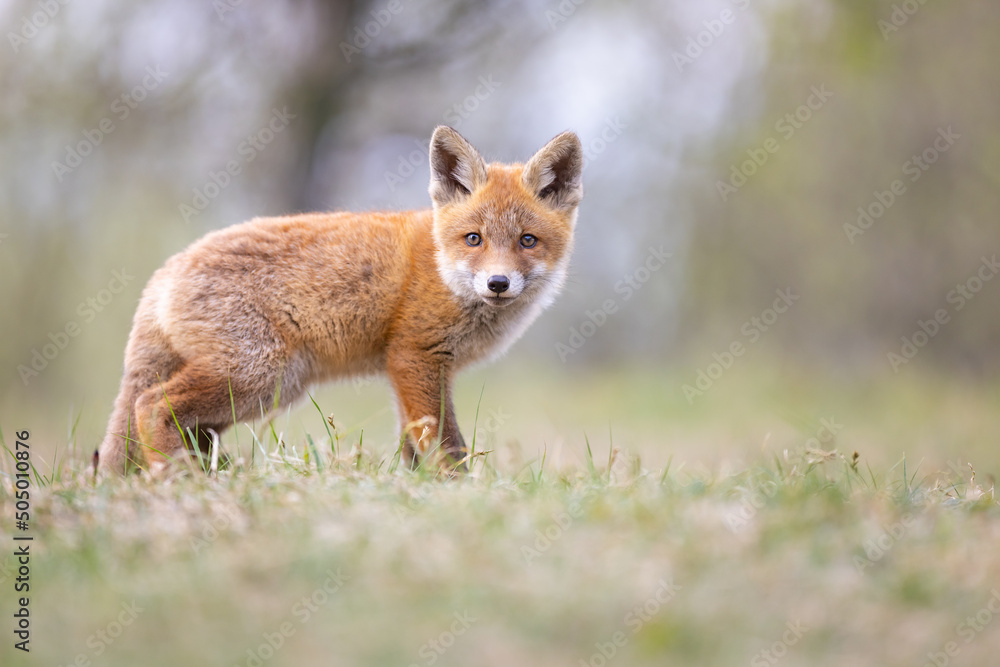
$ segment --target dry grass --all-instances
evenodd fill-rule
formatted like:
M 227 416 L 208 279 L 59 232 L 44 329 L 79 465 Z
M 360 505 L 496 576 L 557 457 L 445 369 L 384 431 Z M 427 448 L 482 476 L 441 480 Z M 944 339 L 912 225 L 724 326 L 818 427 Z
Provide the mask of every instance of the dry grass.
M 466 436 L 479 432 L 472 474 L 452 480 L 394 467 L 391 420 L 378 386 L 316 397 L 319 406 L 338 405 L 338 420 L 309 403 L 271 428 L 225 434 L 225 448 L 236 460 L 214 476 L 193 470 L 153 484 L 140 476 L 94 483 L 84 448 L 55 465 L 43 430 L 32 435 L 37 477 L 32 488 L 32 653 L 15 652 L 8 628 L 0 650 L 2 665 L 399 665 L 840 665 L 993 664 L 1000 630 L 989 604 L 1000 583 L 1000 515 L 991 484 L 1000 464 L 995 388 L 911 377 L 855 385 L 757 371 L 728 377 L 700 401 L 689 406 L 678 390 L 685 378 L 615 371 L 578 378 L 492 374 L 476 421 L 483 378 L 465 378 L 457 393 Z M 0 485 L 0 529 L 14 532 L 10 479 Z M 11 548 L 0 557 L 1 600 L 13 600 Z M 832 435 L 822 432 L 822 420 L 837 424 Z M 69 440 L 88 441 L 98 436 L 71 434 Z
M 9 637 L 0 648 L 2 664 L 69 665 L 79 657 L 102 665 L 556 665 L 605 664 L 602 651 L 619 664 L 919 665 L 955 640 L 962 664 L 986 664 L 995 656 L 998 624 L 966 637 L 957 626 L 986 606 L 1000 581 L 1000 516 L 991 490 L 952 473 L 918 479 L 902 464 L 880 473 L 830 450 L 791 451 L 732 475 L 689 474 L 680 466 L 651 471 L 622 453 L 577 467 L 550 469 L 540 459 L 517 469 L 495 469 L 487 457 L 478 457 L 470 477 L 448 481 L 421 471 L 388 470 L 392 457 L 348 450 L 333 460 L 325 437 L 315 441 L 323 463 L 274 448 L 255 468 L 222 470 L 217 477 L 182 472 L 162 484 L 136 477 L 96 484 L 87 470 L 70 466 L 33 493 L 33 640 L 30 658 L 12 650 Z M 12 500 L 5 484 L 1 525 L 11 533 Z M 123 604 L 142 609 L 117 637 L 118 623 L 131 617 Z M 770 657 L 761 653 L 784 638 L 796 640 Z

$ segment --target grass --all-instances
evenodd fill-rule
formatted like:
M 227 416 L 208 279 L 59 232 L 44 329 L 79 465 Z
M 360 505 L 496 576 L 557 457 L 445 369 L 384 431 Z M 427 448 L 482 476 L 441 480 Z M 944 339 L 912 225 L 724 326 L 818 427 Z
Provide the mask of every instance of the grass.
M 989 470 L 941 466 L 903 456 L 886 462 L 896 438 L 916 439 L 888 421 L 878 395 L 824 402 L 848 426 L 835 438 L 817 443 L 775 432 L 764 449 L 730 441 L 729 455 L 712 467 L 691 459 L 665 428 L 659 435 L 678 456 L 658 458 L 637 444 L 657 421 L 638 413 L 629 425 L 590 431 L 557 443 L 539 438 L 537 454 L 523 457 L 483 422 L 493 406 L 476 379 L 459 414 L 477 417 L 468 433 L 483 432 L 469 475 L 454 479 L 398 465 L 397 448 L 337 424 L 314 398 L 303 408 L 314 426 L 318 414 L 324 426 L 298 435 L 284 418 L 248 438 L 227 434 L 232 463 L 210 476 L 192 467 L 156 483 L 141 476 L 95 482 L 81 446 L 37 461 L 32 477 L 31 655 L 15 651 L 8 628 L 0 650 L 1 665 L 283 665 L 811 665 L 923 665 L 944 655 L 952 665 L 992 664 L 1000 623 L 988 606 L 1000 585 L 1000 518 Z M 954 402 L 967 424 L 946 425 L 952 414 L 931 415 L 912 428 L 964 443 L 966 428 L 992 423 L 993 393 Z M 719 438 L 716 406 L 701 404 L 688 419 L 684 439 Z M 15 573 L 7 547 L 0 559 L 0 601 L 10 606 Z M 0 486 L 0 529 L 14 533 L 12 492 L 8 478 Z M 505 414 L 528 414 L 515 395 L 501 392 L 510 404 L 493 412 L 493 422 L 524 425 Z M 569 395 L 587 411 L 595 410 L 584 386 Z M 879 440 L 884 446 L 873 457 L 853 449 Z M 816 432 L 815 420 L 795 418 L 805 436 Z M 893 404 L 924 407 L 928 400 L 895 398 Z M 781 409 L 800 414 L 794 398 L 780 399 Z M 740 411 L 720 387 L 718 402 Z M 4 475 L 12 473 L 9 454 L 2 454 Z M 739 428 L 756 434 L 752 420 Z
M 908 477 L 902 465 L 878 474 L 832 451 L 793 451 L 733 475 L 712 477 L 672 470 L 649 470 L 620 452 L 606 468 L 589 455 L 586 468 L 545 469 L 542 460 L 504 471 L 477 457 L 469 477 L 443 482 L 427 470 L 388 472 L 388 460 L 360 451 L 337 458 L 310 446 L 310 458 L 270 451 L 266 466 L 220 471 L 217 477 L 182 472 L 160 484 L 138 477 L 95 484 L 85 467 L 69 463 L 33 493 L 34 536 L 32 568 L 33 652 L 27 660 L 7 640 L 0 649 L 3 664 L 66 665 L 80 655 L 106 665 L 252 665 L 262 649 L 273 665 L 339 664 L 558 665 L 600 664 L 602 650 L 623 665 L 747 664 L 788 635 L 789 622 L 801 633 L 782 660 L 787 665 L 915 665 L 951 640 L 961 641 L 962 664 L 984 664 L 993 653 L 998 625 L 964 643 L 954 628 L 985 606 L 1000 582 L 998 512 L 991 490 L 958 476 Z M 2 526 L 11 533 L 11 496 L 5 487 Z M 131 605 L 142 610 L 113 640 Z

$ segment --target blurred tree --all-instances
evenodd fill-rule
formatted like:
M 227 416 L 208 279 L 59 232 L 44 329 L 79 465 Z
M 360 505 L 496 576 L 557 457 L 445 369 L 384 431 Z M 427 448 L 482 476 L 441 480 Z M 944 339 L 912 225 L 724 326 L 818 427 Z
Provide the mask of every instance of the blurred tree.
M 762 74 L 766 105 L 758 123 L 752 123 L 707 160 L 712 182 L 702 182 L 685 303 L 685 342 L 695 345 L 710 330 L 716 342 L 739 335 L 740 324 L 770 304 L 775 289 L 791 287 L 803 295 L 786 321 L 774 327 L 765 339 L 798 360 L 889 369 L 887 357 L 924 328 L 936 332 L 920 351 L 921 361 L 976 369 L 1000 364 L 1000 317 L 1000 280 L 985 284 L 973 300 L 963 299 L 955 292 L 969 280 L 975 288 L 983 258 L 1000 251 L 998 179 L 1000 168 L 1000 75 L 994 65 L 1000 55 L 994 35 L 1000 24 L 1000 6 L 974 2 L 929 5 L 845 2 L 823 4 L 818 35 L 808 27 L 817 24 L 817 7 L 798 3 L 774 15 L 771 44 L 773 65 Z M 815 87 L 826 87 L 833 96 L 818 109 L 802 111 Z M 950 320 L 942 327 L 933 326 L 934 313 L 943 309 Z M 776 153 L 760 153 L 769 137 L 780 147 Z M 720 195 L 718 182 L 739 186 Z

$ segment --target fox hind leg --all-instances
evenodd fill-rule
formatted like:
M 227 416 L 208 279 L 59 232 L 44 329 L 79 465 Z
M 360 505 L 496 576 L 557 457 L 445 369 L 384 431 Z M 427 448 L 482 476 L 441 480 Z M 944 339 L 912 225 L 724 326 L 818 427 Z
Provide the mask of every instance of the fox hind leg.
M 151 473 L 164 468 L 171 460 L 182 460 L 197 448 L 203 455 L 208 453 L 212 438 L 209 429 L 219 434 L 232 423 L 232 406 L 230 400 L 230 383 L 227 377 L 221 376 L 206 365 L 189 361 L 168 379 L 145 390 L 135 402 L 136 432 L 143 457 Z M 193 443 L 189 434 L 195 434 Z

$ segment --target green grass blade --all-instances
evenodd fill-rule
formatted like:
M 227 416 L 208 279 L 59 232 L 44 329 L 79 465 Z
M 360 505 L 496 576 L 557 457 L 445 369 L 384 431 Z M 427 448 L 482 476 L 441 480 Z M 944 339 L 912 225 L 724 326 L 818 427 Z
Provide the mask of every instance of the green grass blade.
M 590 445 L 588 436 L 584 433 L 586 449 L 586 455 L 585 457 L 588 470 L 592 478 L 599 477 L 594 464 L 592 450 Z
M 339 458 L 339 454 L 337 444 L 332 433 L 331 432 L 329 424 L 323 412 L 317 402 L 311 394 L 308 394 L 310 400 L 320 415 L 329 439 L 331 449 L 335 458 Z
M 309 448 L 315 461 L 316 468 L 318 472 L 323 472 L 323 467 L 322 462 L 320 456 L 313 439 L 310 434 L 306 434 L 307 443 Z
M 485 389 L 485 383 L 484 381 L 477 404 L 475 416 L 470 455 L 470 473 L 473 464 L 476 450 L 476 439 L 478 427 L 478 416 L 479 418 L 481 404 Z

